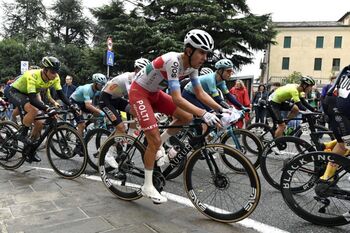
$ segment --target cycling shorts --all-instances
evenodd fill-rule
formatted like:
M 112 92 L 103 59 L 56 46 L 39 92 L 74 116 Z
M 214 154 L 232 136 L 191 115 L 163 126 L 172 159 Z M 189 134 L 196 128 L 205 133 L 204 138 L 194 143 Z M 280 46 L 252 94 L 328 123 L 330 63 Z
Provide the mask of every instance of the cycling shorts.
M 277 102 L 271 101 L 270 100 L 268 108 L 270 108 L 269 110 L 271 114 L 271 116 L 274 122 L 278 122 L 276 123 L 281 124 L 284 122 L 283 119 L 281 112 L 282 111 L 290 111 L 294 105 L 289 102 L 275 103 Z
M 135 112 L 138 120 L 141 127 L 144 131 L 150 130 L 158 127 L 157 121 L 154 115 L 154 112 L 158 112 L 163 113 L 167 115 L 173 115 L 176 109 L 176 106 L 173 101 L 171 96 L 162 91 L 150 92 L 145 89 L 135 82 L 134 81 L 131 85 L 129 93 L 129 101 L 131 106 Z
M 182 94 L 183 98 L 184 98 L 191 103 L 196 106 L 202 109 L 204 109 L 209 112 L 214 111 L 211 108 L 204 104 L 196 98 L 196 96 L 190 92 L 186 90 L 183 90 Z
M 99 104 L 100 109 L 104 112 L 113 125 L 116 126 L 122 122 L 122 120 L 118 110 L 120 111 L 129 112 L 130 110 L 130 106 L 128 102 L 128 101 L 121 97 L 120 97 L 113 99 L 111 95 L 105 92 L 102 92 L 100 97 Z
M 12 103 L 15 107 L 19 107 L 20 109 L 24 109 L 24 106 L 25 104 L 30 102 L 29 96 L 26 94 L 24 94 L 19 91 L 15 88 L 14 87 L 10 87 L 9 92 L 9 102 Z

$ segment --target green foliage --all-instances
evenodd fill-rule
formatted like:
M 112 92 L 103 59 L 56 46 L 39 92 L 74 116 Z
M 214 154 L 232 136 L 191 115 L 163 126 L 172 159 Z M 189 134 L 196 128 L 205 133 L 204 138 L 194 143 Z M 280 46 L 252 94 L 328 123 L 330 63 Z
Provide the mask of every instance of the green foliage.
M 302 73 L 295 71 L 293 71 L 293 73 L 286 77 L 282 79 L 282 85 L 288 84 L 291 83 L 299 83 L 300 81 L 301 76 L 302 78 Z
M 31 40 L 41 40 L 45 32 L 45 28 L 43 26 L 43 22 L 46 18 L 46 10 L 41 0 L 15 0 L 15 3 L 9 3 L 3 2 L 2 7 L 5 12 L 4 23 L 3 28 L 5 32 L 3 36 L 6 38 L 11 38 L 16 39 L 23 43 L 26 43 Z

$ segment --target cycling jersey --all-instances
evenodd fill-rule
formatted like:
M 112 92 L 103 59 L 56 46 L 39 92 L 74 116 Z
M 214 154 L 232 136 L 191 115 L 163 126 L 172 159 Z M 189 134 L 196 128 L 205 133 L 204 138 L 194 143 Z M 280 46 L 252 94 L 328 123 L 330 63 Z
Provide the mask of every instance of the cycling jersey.
M 155 118 L 153 109 L 158 112 L 168 115 L 173 115 L 176 109 L 176 105 L 172 102 L 172 97 L 160 90 L 169 89 L 170 93 L 176 91 L 180 91 L 180 85 L 179 80 L 187 76 L 190 78 L 193 86 L 200 85 L 198 79 L 198 70 L 193 68 L 184 69 L 181 57 L 183 53 L 169 52 L 157 58 L 137 73 L 135 80 L 131 85 L 129 95 L 129 100 L 131 105 L 135 111 L 141 127 L 144 130 L 150 130 L 157 127 L 157 122 Z
M 297 89 L 299 85 L 297 84 L 287 84 L 287 85 L 277 88 L 274 92 L 272 97 L 272 101 L 279 104 L 283 102 L 292 100 L 295 103 L 300 102 L 300 96 L 301 98 L 303 94 L 301 93 L 299 93 L 298 89 Z
M 224 95 L 228 93 L 229 93 L 229 91 L 226 85 L 226 82 L 223 80 L 219 82 L 216 82 L 216 78 L 215 77 L 216 73 L 211 73 L 199 77 L 199 80 L 202 87 L 204 91 L 213 97 L 219 96 L 219 93 L 217 89 L 218 88 L 222 91 Z M 188 83 L 185 87 L 184 89 L 189 92 L 193 94 L 194 94 L 193 86 L 192 83 Z
M 135 72 L 127 72 L 115 77 L 109 81 L 107 83 L 103 88 L 101 92 L 105 92 L 111 95 L 112 98 L 116 98 L 124 96 L 127 96 L 130 88 L 130 85 L 133 80 L 135 76 Z
M 337 109 L 338 107 L 339 111 L 343 113 L 344 115 L 350 119 L 350 78 L 348 73 L 348 75 L 343 75 L 337 87 L 338 92 L 338 96 L 336 99 Z
M 196 86 L 200 83 L 196 80 L 198 75 L 198 70 L 193 68 L 188 68 L 184 70 L 181 57 L 182 53 L 170 52 L 159 57 L 154 60 L 139 72 L 138 72 L 134 81 L 146 90 L 150 92 L 155 92 L 169 88 L 170 94 L 175 90 L 180 90 L 180 85 L 179 80 L 183 78 L 188 75 L 191 80 Z
M 46 89 L 52 86 L 53 86 L 55 90 L 61 90 L 62 88 L 60 83 L 60 79 L 58 73 L 54 80 L 50 80 L 46 82 L 42 79 L 41 74 L 41 69 L 38 70 L 28 70 L 13 83 L 12 82 L 12 87 L 16 89 L 20 92 L 24 94 L 37 93 L 39 93 L 42 88 Z
M 79 86 L 72 94 L 70 98 L 77 102 L 83 103 L 84 102 L 91 102 L 95 96 L 99 95 L 100 92 L 98 91 L 94 91 L 93 89 L 93 85 L 92 83 L 90 84 L 86 84 L 82 86 Z

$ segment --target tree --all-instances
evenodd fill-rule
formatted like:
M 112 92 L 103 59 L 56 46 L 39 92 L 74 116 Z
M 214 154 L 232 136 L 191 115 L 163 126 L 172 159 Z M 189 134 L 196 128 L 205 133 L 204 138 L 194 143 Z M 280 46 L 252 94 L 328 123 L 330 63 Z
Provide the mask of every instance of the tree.
M 252 50 L 261 50 L 266 48 L 269 43 L 274 43 L 272 40 L 276 34 L 269 14 L 257 16 L 250 12 L 245 0 L 223 0 L 219 1 L 207 0 L 148 0 L 149 5 L 142 7 L 145 16 L 149 25 L 163 35 L 158 43 L 161 44 L 169 37 L 175 39 L 180 45 L 183 40 L 185 33 L 194 28 L 204 29 L 212 35 L 215 41 L 216 55 L 217 59 L 226 58 L 230 58 L 235 65 L 238 66 L 252 62 Z
M 74 44 L 80 46 L 84 46 L 87 42 L 90 31 L 91 31 L 92 23 L 87 17 L 84 17 L 83 11 L 82 0 L 57 0 L 52 7 L 53 14 L 50 18 L 49 23 L 50 28 L 49 31 L 51 38 L 51 42 L 56 44 L 61 43 L 66 44 Z
M 21 60 L 25 60 L 27 59 L 25 45 L 21 43 L 19 43 L 12 39 L 8 39 L 0 41 L 0 68 L 1 66 L 0 73 L 0 82 L 4 82 L 7 79 L 12 78 L 20 74 L 20 62 Z
M 15 0 L 15 3 L 7 3 L 3 2 L 2 7 L 5 13 L 5 18 L 3 26 L 4 32 L 5 32 L 3 36 L 7 38 L 17 39 L 23 43 L 27 44 L 28 41 L 33 40 L 40 40 L 44 37 L 45 29 L 43 26 L 44 20 L 46 20 L 46 9 L 43 4 L 41 0 Z
M 290 83 L 299 83 L 300 81 L 300 77 L 301 79 L 302 75 L 300 72 L 294 71 L 293 72 L 293 73 L 286 77 L 282 79 L 282 84 L 284 85 Z

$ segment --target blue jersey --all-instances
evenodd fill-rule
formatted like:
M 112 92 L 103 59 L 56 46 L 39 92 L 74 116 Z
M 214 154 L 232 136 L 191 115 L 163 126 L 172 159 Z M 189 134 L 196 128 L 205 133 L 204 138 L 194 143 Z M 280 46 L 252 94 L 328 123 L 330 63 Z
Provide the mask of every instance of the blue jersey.
M 82 86 L 79 86 L 72 94 L 70 98 L 71 98 L 76 102 L 91 102 L 95 96 L 99 95 L 99 91 L 94 91 L 92 85 L 94 84 L 86 84 Z
M 203 75 L 198 77 L 199 80 L 202 87 L 204 91 L 210 95 L 210 96 L 215 97 L 219 96 L 219 93 L 217 89 L 218 88 L 221 90 L 224 95 L 228 93 L 229 93 L 229 91 L 224 80 L 219 82 L 216 82 L 215 73 L 208 73 L 210 74 Z M 184 89 L 189 92 L 193 94 L 195 94 L 194 92 L 192 83 L 188 83 L 185 87 Z

